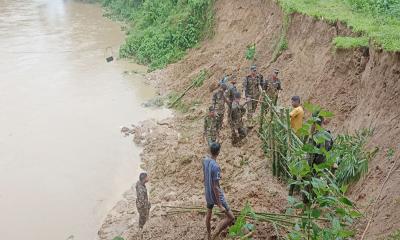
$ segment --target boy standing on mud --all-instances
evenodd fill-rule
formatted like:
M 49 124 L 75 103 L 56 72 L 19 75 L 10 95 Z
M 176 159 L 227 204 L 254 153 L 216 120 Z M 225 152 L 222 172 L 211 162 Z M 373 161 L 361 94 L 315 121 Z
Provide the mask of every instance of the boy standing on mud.
M 225 229 L 234 221 L 234 216 L 227 203 L 223 192 L 220 186 L 219 181 L 221 178 L 221 170 L 216 160 L 219 154 L 220 150 L 220 144 L 215 142 L 211 144 L 210 149 L 211 156 L 206 156 L 203 161 L 204 187 L 205 185 L 205 196 L 207 204 L 207 209 L 206 222 L 207 234 L 208 240 L 214 239 Z M 211 222 L 212 210 L 215 204 L 217 205 L 220 211 L 226 215 L 225 219 L 223 221 L 217 230 L 212 239 L 211 236 Z

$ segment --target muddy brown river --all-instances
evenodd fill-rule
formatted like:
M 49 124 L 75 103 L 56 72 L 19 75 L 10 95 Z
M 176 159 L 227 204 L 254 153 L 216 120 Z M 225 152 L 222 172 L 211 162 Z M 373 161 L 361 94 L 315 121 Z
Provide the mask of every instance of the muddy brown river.
M 0 0 L 0 239 L 53 240 L 75 239 L 80 240 L 96 239 L 98 228 L 107 212 L 139 176 L 139 149 L 135 147 L 130 139 L 122 137 L 119 131 L 120 125 L 129 125 L 150 118 L 162 118 L 168 116 L 168 111 L 142 108 L 141 104 L 155 95 L 154 89 L 144 84 L 141 74 L 124 74 L 124 71 L 145 71 L 142 67 L 122 61 L 107 63 L 104 58 L 106 47 L 111 46 L 116 52 L 124 37 L 119 25 L 103 17 L 100 6 L 63 0 Z

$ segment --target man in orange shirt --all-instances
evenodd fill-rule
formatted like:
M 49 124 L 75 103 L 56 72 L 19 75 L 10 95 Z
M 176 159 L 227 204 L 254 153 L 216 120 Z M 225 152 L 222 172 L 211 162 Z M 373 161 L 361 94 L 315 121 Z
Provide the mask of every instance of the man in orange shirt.
M 290 113 L 290 121 L 291 127 L 297 135 L 299 129 L 302 128 L 304 113 L 303 107 L 301 106 L 300 101 L 300 97 L 298 96 L 294 96 L 291 98 L 293 109 Z

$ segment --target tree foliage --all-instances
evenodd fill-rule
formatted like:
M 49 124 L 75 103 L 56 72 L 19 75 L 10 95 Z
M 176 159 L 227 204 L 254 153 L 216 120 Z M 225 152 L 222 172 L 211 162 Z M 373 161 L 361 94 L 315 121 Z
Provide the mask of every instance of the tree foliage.
M 162 68 L 167 64 L 175 61 L 179 59 L 184 55 L 186 50 L 195 46 L 202 38 L 206 37 L 209 32 L 212 28 L 213 14 L 213 0 L 137 0 L 133 1 L 121 0 L 103 0 L 104 5 L 108 7 L 111 11 L 124 19 L 133 22 L 132 27 L 128 32 L 128 36 L 125 43 L 120 50 L 121 57 L 135 57 L 139 63 L 150 65 L 150 69 Z

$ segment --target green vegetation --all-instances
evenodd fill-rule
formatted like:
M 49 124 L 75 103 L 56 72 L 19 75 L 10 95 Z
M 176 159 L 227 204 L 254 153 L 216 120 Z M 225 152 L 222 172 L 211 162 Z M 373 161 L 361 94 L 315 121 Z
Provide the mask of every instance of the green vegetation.
M 177 61 L 184 55 L 186 50 L 195 46 L 202 39 L 208 36 L 212 30 L 213 18 L 213 0 L 112 0 L 102 0 L 103 4 L 114 16 L 132 23 L 132 27 L 128 32 L 128 36 L 125 43 L 120 50 L 120 57 L 134 57 L 140 64 L 148 64 L 151 70 L 164 67 L 169 63 Z
M 242 209 L 239 215 L 235 220 L 235 224 L 229 228 L 229 235 L 232 237 L 240 237 L 240 239 L 249 239 L 246 236 L 248 233 L 254 231 L 254 227 L 255 228 L 253 224 L 247 222 L 246 219 L 247 216 L 254 215 L 254 213 L 248 203 L 246 203 L 245 207 Z
M 246 51 L 245 58 L 248 60 L 253 60 L 255 56 L 256 48 L 256 47 L 255 43 L 248 45 Z
M 335 37 L 333 40 L 333 42 L 334 46 L 338 49 L 350 49 L 362 47 L 368 47 L 369 45 L 369 39 L 366 37 Z
M 368 160 L 373 154 L 364 153 L 363 148 L 367 138 L 372 132 L 364 131 L 353 136 L 340 135 L 330 151 L 324 147 L 317 148 L 316 143 L 326 147 L 325 142 L 331 139 L 329 132 L 317 123 L 323 118 L 328 118 L 334 115 L 318 106 L 310 104 L 305 104 L 305 108 L 310 112 L 319 114 L 308 119 L 299 132 L 299 136 L 295 135 L 291 129 L 288 109 L 274 106 L 268 96 L 264 95 L 264 100 L 262 106 L 260 136 L 263 142 L 265 153 L 272 158 L 273 175 L 290 182 L 291 189 L 296 189 L 301 196 L 302 201 L 292 196 L 288 196 L 289 207 L 285 213 L 289 216 L 296 216 L 294 223 L 289 229 L 288 239 L 293 240 L 308 239 L 312 240 L 329 239 L 347 239 L 355 234 L 349 229 L 353 221 L 361 216 L 352 203 L 345 195 L 347 188 L 347 183 L 357 180 L 368 168 Z M 323 155 L 325 161 L 319 164 L 310 164 L 315 154 Z M 339 164 L 339 168 L 334 175 L 332 171 L 335 163 Z M 262 116 L 268 111 L 269 116 Z
M 288 47 L 287 32 L 289 27 L 290 21 L 290 15 L 285 13 L 284 16 L 283 23 L 279 40 L 277 44 L 273 53 L 272 58 L 270 62 L 271 63 L 275 62 L 277 59 Z
M 368 171 L 368 163 L 375 155 L 378 150 L 377 148 L 370 152 L 365 151 L 364 147 L 368 139 L 373 133 L 370 129 L 366 129 L 357 132 L 353 135 L 338 135 L 333 146 L 332 153 L 335 158 L 338 165 L 338 168 L 335 174 L 336 178 L 336 182 L 341 186 L 349 184 L 358 180 Z
M 368 161 L 373 158 L 378 150 L 377 147 L 371 151 L 365 151 L 365 145 L 368 139 L 373 133 L 370 129 L 359 131 L 352 135 L 346 134 L 339 134 L 334 141 L 333 148 L 329 151 L 315 147 L 312 143 L 321 144 L 330 139 L 331 135 L 322 127 L 315 123 L 320 117 L 327 118 L 333 117 L 333 114 L 322 109 L 318 106 L 306 103 L 303 105 L 308 112 L 314 113 L 318 112 L 318 116 L 309 118 L 300 130 L 298 135 L 294 134 L 290 127 L 289 109 L 285 109 L 273 106 L 271 100 L 264 94 L 264 101 L 261 105 L 260 126 L 259 134 L 263 142 L 263 148 L 265 153 L 272 161 L 272 171 L 273 175 L 285 180 L 290 181 L 294 175 L 300 174 L 292 172 L 296 170 L 300 171 L 299 166 L 292 164 L 300 164 L 301 161 L 307 161 L 315 154 L 325 155 L 326 162 L 320 166 L 330 169 L 335 165 L 338 166 L 333 176 L 336 184 L 340 187 L 347 185 L 360 179 L 368 170 Z M 314 126 L 317 130 L 316 134 L 311 134 L 311 130 Z M 269 114 L 266 116 L 267 110 Z
M 123 240 L 125 239 L 119 236 L 112 239 L 115 240 Z
M 346 23 L 354 31 L 361 34 L 364 37 L 373 41 L 371 42 L 381 47 L 387 51 L 400 51 L 400 1 L 396 0 L 278 0 L 285 12 L 289 13 L 297 12 L 332 22 L 340 21 Z M 339 42 L 339 47 L 354 47 L 356 43 L 362 43 L 361 46 L 363 46 L 366 40 L 342 39 Z M 349 40 L 351 43 L 344 43 Z
M 400 230 L 397 230 L 397 231 L 390 235 L 387 240 L 400 240 Z

